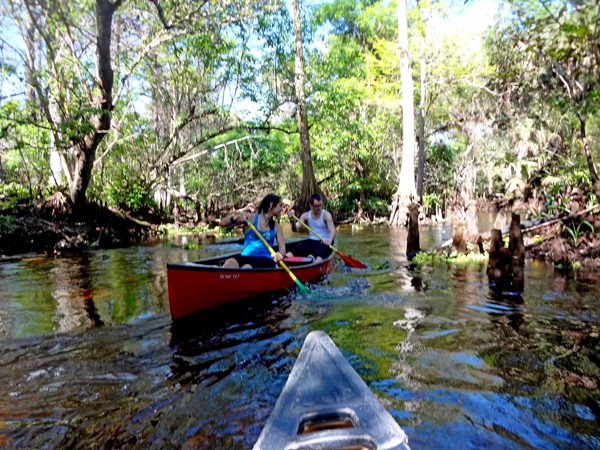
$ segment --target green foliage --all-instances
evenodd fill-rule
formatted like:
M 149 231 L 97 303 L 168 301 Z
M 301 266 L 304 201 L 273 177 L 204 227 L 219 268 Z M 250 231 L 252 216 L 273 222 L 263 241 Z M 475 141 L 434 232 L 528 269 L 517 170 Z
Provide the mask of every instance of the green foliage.
M 590 208 L 594 206 L 597 202 L 597 198 L 595 194 L 593 192 L 589 192 L 588 194 L 588 198 L 585 205 L 586 208 Z
M 28 187 L 24 186 L 17 182 L 14 181 L 6 184 L 0 184 L 0 192 L 4 197 L 9 199 L 14 202 L 21 202 L 29 197 Z
M 1 216 L 0 214 L 0 235 L 2 235 L 11 234 L 13 230 L 12 223 L 13 223 L 15 219 L 14 217 L 10 215 L 6 215 L 2 214 Z
M 324 209 L 328 211 L 336 216 L 347 214 L 356 211 L 358 205 L 358 201 L 350 199 L 346 197 L 340 197 L 338 198 L 324 201 Z
M 191 228 L 187 228 L 183 227 L 176 228 L 174 224 L 162 224 L 157 227 L 157 234 L 174 235 L 195 235 L 204 233 L 214 228 L 209 225 L 195 227 Z
M 110 184 L 104 190 L 104 197 L 109 205 L 122 207 L 132 211 L 138 211 L 152 207 L 157 208 L 155 201 L 148 192 L 139 182 L 130 180 L 125 178 Z
M 435 192 L 431 193 L 424 193 L 423 196 L 423 201 L 422 199 L 423 204 L 427 209 L 427 210 L 432 212 L 436 210 L 436 206 L 438 206 L 442 207 L 442 199 L 441 197 L 438 193 Z
M 506 159 L 495 158 L 498 171 L 507 182 L 507 191 L 518 193 L 526 188 L 538 189 L 541 193 L 554 196 L 570 186 L 576 186 L 585 191 L 592 187 L 588 160 L 576 143 L 584 128 L 588 137 L 598 134 L 598 113 L 600 106 L 597 97 L 600 86 L 598 77 L 591 76 L 591 67 L 586 61 L 600 58 L 595 25 L 599 18 L 597 5 L 588 0 L 574 5 L 561 1 L 547 4 L 525 0 L 512 0 L 506 4 L 510 13 L 499 16 L 497 24 L 488 36 L 487 49 L 495 73 L 489 79 L 488 87 L 498 92 L 508 85 L 515 86 L 505 93 L 511 97 L 510 105 L 498 98 L 494 137 L 488 142 L 505 151 Z M 509 135 L 512 142 L 506 143 Z
M 364 201 L 364 208 L 366 211 L 378 213 L 376 214 L 384 216 L 389 213 L 388 208 L 388 201 L 378 197 L 367 197 Z
M 585 230 L 583 227 L 585 224 L 594 233 L 594 228 L 592 224 L 586 220 L 580 221 L 577 225 L 572 219 L 571 227 L 565 224 L 565 228 L 573 240 L 573 244 L 576 249 L 580 245 L 581 239 L 585 234 Z
M 198 202 L 245 206 L 271 191 L 294 200 L 302 175 L 295 111 L 294 46 L 290 16 L 285 3 L 262 3 L 246 0 L 227 4 L 207 3 L 200 21 L 191 4 L 164 3 L 163 8 L 167 22 L 177 23 L 172 39 L 155 41 L 164 27 L 153 9 L 141 2 L 124 2 L 113 22 L 113 68 L 115 72 L 111 126 L 95 152 L 88 198 L 135 211 L 153 206 L 154 190 L 182 189 Z M 584 117 L 592 156 L 600 157 L 600 90 L 594 62 L 599 60 L 597 41 L 598 7 L 590 0 L 573 5 L 561 1 L 545 5 L 528 0 L 511 0 L 482 46 L 477 38 L 463 32 L 449 33 L 436 26 L 454 14 L 451 2 L 421 2 L 408 5 L 409 45 L 416 105 L 423 101 L 426 133 L 424 203 L 429 211 L 459 196 L 522 195 L 526 189 L 551 197 L 549 213 L 566 206 L 562 195 L 568 187 L 592 188 L 587 159 L 578 146 Z M 305 48 L 307 108 L 315 176 L 330 198 L 325 207 L 338 216 L 356 212 L 361 198 L 365 212 L 387 216 L 391 195 L 396 191 L 402 153 L 402 114 L 395 2 L 335 0 L 302 6 Z M 38 5 L 57 47 L 48 46 L 38 31 L 35 38 L 37 100 L 31 105 L 18 96 L 0 101 L 1 188 L 12 203 L 67 189 L 67 176 L 50 172 L 50 149 L 58 147 L 72 169 L 83 137 L 93 135 L 98 96 L 93 38 L 94 10 L 89 2 L 71 2 L 59 13 L 52 2 Z M 19 84 L 25 56 L 19 48 L 14 55 L 0 47 L 0 82 Z M 5 20 L 15 26 L 28 12 L 18 1 Z M 41 99 L 56 100 L 59 114 L 48 114 Z M 248 101 L 260 111 L 255 114 L 239 110 Z M 422 60 L 426 66 L 425 80 L 419 78 Z M 199 156 L 181 163 L 190 154 Z

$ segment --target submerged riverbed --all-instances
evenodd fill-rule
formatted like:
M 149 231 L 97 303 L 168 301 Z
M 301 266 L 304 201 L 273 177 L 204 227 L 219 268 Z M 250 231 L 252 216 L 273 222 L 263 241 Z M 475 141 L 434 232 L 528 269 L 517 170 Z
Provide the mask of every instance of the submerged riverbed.
M 125 249 L 98 251 L 76 256 L 25 259 L 0 265 L 0 446 L 10 448 L 174 448 L 251 449 L 280 393 L 308 332 L 323 328 L 407 433 L 411 448 L 579 449 L 600 447 L 600 343 L 598 336 L 600 301 L 599 273 L 576 271 L 566 276 L 545 263 L 527 261 L 523 288 L 489 286 L 484 264 L 408 264 L 405 257 L 406 231 L 369 226 L 362 230 L 340 229 L 340 251 L 370 264 L 387 265 L 387 270 L 346 270 L 340 262 L 326 281 L 313 287 L 321 296 L 316 300 L 293 291 L 283 298 L 244 302 L 198 315 L 172 326 L 168 308 L 166 262 L 192 260 L 237 250 L 236 244 L 203 245 L 200 249 L 186 250 L 158 241 Z M 450 237 L 450 224 L 421 230 L 423 248 Z M 199 243 L 189 237 L 174 244 Z

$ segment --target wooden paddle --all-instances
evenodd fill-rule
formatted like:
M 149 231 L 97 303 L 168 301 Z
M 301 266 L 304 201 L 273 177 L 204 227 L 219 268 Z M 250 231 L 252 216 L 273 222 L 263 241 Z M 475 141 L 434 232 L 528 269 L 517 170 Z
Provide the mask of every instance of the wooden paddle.
M 312 291 L 302 284 L 281 259 L 278 263 L 288 274 L 300 289 L 301 292 L 306 293 L 311 293 Z M 247 224 L 254 232 L 257 236 L 267 248 L 273 257 L 275 257 L 276 253 L 259 232 L 250 221 L 246 219 Z
M 321 237 L 294 215 L 293 217 L 299 222 L 306 228 L 316 236 L 326 245 L 338 254 L 344 261 L 347 266 L 355 268 L 359 268 L 363 269 L 368 267 L 362 263 L 355 259 L 345 255 L 341 253 L 335 248 L 329 244 L 325 244 L 324 239 Z

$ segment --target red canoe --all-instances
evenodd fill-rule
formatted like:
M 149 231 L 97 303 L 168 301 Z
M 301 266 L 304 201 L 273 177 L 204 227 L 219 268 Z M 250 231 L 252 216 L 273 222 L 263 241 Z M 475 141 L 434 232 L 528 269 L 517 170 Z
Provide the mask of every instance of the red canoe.
M 200 310 L 247 298 L 263 295 L 286 289 L 293 286 L 294 282 L 286 272 L 280 267 L 269 269 L 234 269 L 221 267 L 225 260 L 240 253 L 233 253 L 212 258 L 182 263 L 167 263 L 169 302 L 172 318 L 176 319 Z M 295 276 L 303 283 L 320 277 L 329 272 L 336 253 L 332 253 L 329 257 L 318 263 L 312 263 L 290 267 Z M 286 244 L 287 250 L 292 251 L 298 242 Z

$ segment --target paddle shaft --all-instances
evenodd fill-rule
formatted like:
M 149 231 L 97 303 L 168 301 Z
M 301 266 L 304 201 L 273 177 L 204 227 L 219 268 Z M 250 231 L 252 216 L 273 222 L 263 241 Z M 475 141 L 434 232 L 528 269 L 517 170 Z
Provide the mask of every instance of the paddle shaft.
M 269 251 L 274 258 L 276 254 L 274 250 L 267 242 L 260 233 L 248 219 L 245 220 L 247 224 L 254 232 L 266 247 Z M 281 267 L 285 270 L 295 283 L 299 286 L 302 291 L 308 291 L 308 288 L 301 283 L 282 260 L 278 261 L 278 262 Z
M 355 259 L 345 255 L 340 252 L 330 244 L 325 244 L 323 238 L 316 233 L 306 224 L 299 219 L 294 215 L 294 219 L 299 222 L 322 241 L 324 245 L 328 245 L 330 249 L 338 254 L 344 261 L 347 266 L 357 268 L 368 268 L 363 263 Z

